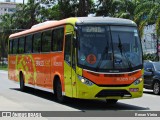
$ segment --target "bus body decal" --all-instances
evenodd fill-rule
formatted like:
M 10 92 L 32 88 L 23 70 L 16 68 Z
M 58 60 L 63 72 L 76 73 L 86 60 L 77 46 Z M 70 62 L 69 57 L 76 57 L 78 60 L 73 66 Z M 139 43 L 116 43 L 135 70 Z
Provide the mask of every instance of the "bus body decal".
M 35 63 L 33 58 L 32 55 L 24 55 L 18 56 L 17 54 L 16 59 L 16 72 L 17 80 L 19 80 L 19 72 L 22 71 L 25 76 L 25 83 L 28 83 L 29 79 L 32 79 L 35 84 L 36 82 L 36 78 L 37 76 Z

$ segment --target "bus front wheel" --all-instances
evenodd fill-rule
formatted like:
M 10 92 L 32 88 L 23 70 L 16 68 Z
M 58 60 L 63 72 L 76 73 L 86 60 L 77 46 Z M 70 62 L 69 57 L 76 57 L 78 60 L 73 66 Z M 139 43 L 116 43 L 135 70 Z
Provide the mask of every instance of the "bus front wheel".
M 22 73 L 20 73 L 20 89 L 21 91 L 25 91 L 25 88 L 24 77 Z
M 57 101 L 61 103 L 65 102 L 65 97 L 62 93 L 62 86 L 60 80 L 58 80 L 60 79 L 56 80 L 55 85 L 55 94 Z
M 116 104 L 118 100 L 116 99 L 106 99 L 107 104 Z

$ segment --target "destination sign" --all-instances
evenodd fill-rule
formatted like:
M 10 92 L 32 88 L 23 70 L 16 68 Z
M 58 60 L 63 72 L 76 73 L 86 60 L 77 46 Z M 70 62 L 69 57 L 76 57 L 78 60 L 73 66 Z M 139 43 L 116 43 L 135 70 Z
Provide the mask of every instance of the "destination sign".
M 86 32 L 97 33 L 104 33 L 105 31 L 105 27 L 95 26 L 84 26 L 86 27 L 82 27 L 82 32 Z

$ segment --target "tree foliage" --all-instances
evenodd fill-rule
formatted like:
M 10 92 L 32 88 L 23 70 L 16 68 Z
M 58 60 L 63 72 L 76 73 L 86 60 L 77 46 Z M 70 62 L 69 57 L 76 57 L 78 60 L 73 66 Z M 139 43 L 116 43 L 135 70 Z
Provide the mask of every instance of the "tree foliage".
M 158 0 L 142 0 L 141 2 L 136 8 L 134 14 L 135 12 L 135 21 L 139 24 L 139 28 L 141 32 L 141 35 L 143 35 L 143 32 L 144 26 L 154 24 L 156 24 L 156 32 L 158 37 L 160 37 L 160 1 Z
M 8 38 L 11 33 L 12 33 L 13 23 L 12 25 L 13 20 L 11 15 L 7 14 L 4 15 L 0 17 L 0 18 L 2 22 L 0 22 L 0 57 L 3 56 L 7 56 L 7 50 Z

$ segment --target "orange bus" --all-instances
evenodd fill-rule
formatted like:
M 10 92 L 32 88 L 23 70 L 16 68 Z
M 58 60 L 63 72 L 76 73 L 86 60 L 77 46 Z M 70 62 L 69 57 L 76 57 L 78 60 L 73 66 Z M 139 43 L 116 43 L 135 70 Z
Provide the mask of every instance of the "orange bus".
M 25 90 L 26 86 L 54 93 L 59 102 L 63 102 L 66 97 L 86 99 L 105 99 L 109 103 L 116 103 L 120 99 L 128 99 L 141 97 L 143 93 L 143 75 L 142 52 L 141 44 L 139 35 L 136 24 L 133 21 L 119 18 L 101 17 L 79 17 L 75 18 L 69 18 L 58 21 L 49 21 L 34 26 L 30 29 L 10 35 L 9 40 L 9 53 L 8 57 L 9 63 L 8 69 L 9 79 L 14 81 L 19 82 L 21 91 Z

